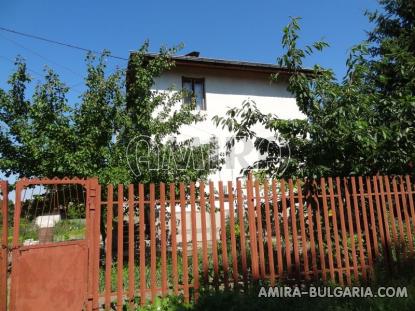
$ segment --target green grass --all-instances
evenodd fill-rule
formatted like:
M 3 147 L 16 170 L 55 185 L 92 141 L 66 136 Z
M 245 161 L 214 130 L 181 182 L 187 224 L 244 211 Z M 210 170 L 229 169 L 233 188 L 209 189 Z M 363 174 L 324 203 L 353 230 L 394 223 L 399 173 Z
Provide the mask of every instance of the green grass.
M 374 277 L 370 283 L 362 286 L 370 286 L 374 294 L 379 286 L 388 287 L 401 287 L 406 286 L 408 294 L 408 298 L 382 298 L 378 297 L 368 298 L 312 298 L 308 297 L 294 298 L 270 298 L 258 297 L 259 292 L 258 287 L 252 287 L 244 292 L 231 290 L 225 291 L 221 291 L 207 290 L 201 293 L 198 301 L 189 304 L 185 304 L 182 297 L 173 297 L 159 298 L 152 304 L 148 304 L 142 307 L 137 308 L 136 310 L 155 310 L 159 311 L 182 310 L 205 310 L 209 311 L 230 310 L 246 311 L 251 310 L 308 310 L 315 311 L 332 310 L 340 311 L 353 310 L 360 311 L 369 310 L 378 311 L 397 310 L 402 311 L 411 310 L 415 310 L 415 260 L 411 259 L 400 262 L 402 263 L 398 266 L 393 267 L 393 271 L 386 270 L 384 264 L 379 264 L 375 269 Z M 335 284 L 328 285 L 332 287 L 338 286 Z
M 85 219 L 68 219 L 66 220 L 62 220 L 57 223 L 54 228 L 53 235 L 53 241 L 55 242 L 84 239 L 86 231 L 86 223 Z
M 53 229 L 53 242 L 59 242 L 64 241 L 84 239 L 86 231 L 86 224 L 85 219 L 65 219 L 58 222 Z M 28 240 L 39 241 L 39 228 L 34 221 L 30 221 L 24 218 L 20 219 L 19 235 L 19 239 L 21 243 L 23 243 Z M 8 243 L 11 244 L 13 236 L 13 229 L 11 226 L 8 231 Z

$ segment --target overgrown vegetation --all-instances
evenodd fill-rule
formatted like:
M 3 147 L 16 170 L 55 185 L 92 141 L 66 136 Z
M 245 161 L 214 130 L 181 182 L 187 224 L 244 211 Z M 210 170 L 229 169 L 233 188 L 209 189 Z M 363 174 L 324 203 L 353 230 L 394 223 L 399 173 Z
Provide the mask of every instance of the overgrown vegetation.
M 228 291 L 208 291 L 202 292 L 199 299 L 196 303 L 186 304 L 183 301 L 183 297 L 174 297 L 158 298 L 153 304 L 149 304 L 143 307 L 137 308 L 137 310 L 155 310 L 159 311 L 170 310 L 283 310 L 374 310 L 413 310 L 415 307 L 415 273 L 413 260 L 409 260 L 404 262 L 392 272 L 384 270 L 384 265 L 380 265 L 376 271 L 374 280 L 369 285 L 375 295 L 379 287 L 399 287 L 406 286 L 408 297 L 404 298 L 393 297 L 385 298 L 381 297 L 363 298 L 337 297 L 316 298 L 304 296 L 293 298 L 270 297 L 270 298 L 259 297 L 259 287 L 255 286 L 244 292 L 230 290 Z M 338 285 L 335 284 L 329 285 L 332 290 Z M 322 286 L 322 284 L 314 284 L 318 286 Z
M 302 70 L 305 57 L 317 51 L 321 51 L 329 44 L 320 41 L 303 48 L 298 46 L 300 26 L 298 18 L 293 18 L 283 32 L 282 44 L 287 52 L 278 59 L 278 65 L 288 68 L 290 72 L 288 90 L 295 95 L 299 108 L 307 119 L 282 120 L 276 115 L 265 115 L 250 103 L 228 110 L 226 117 L 217 116 L 215 120 L 217 124 L 228 129 L 235 134 L 235 140 L 256 139 L 256 148 L 267 157 L 255 163 L 255 167 L 262 168 L 268 175 L 275 176 L 279 171 L 272 165 L 279 156 L 280 149 L 275 143 L 257 135 L 252 126 L 260 124 L 274 133 L 277 138 L 280 134 L 289 143 L 291 155 L 288 167 L 284 174 L 288 176 L 335 176 L 385 174 L 414 174 L 415 152 L 415 69 L 415 3 L 411 0 L 379 0 L 385 11 L 367 14 L 376 27 L 368 35 L 367 40 L 353 47 L 347 62 L 347 75 L 339 82 L 331 69 L 325 68 L 315 65 L 311 74 L 306 74 Z M 230 141 L 229 148 L 233 147 L 234 141 Z M 273 75 L 274 80 L 281 78 Z
M 38 83 L 31 97 L 27 90 L 32 80 L 27 70 L 25 62 L 22 58 L 16 58 L 16 70 L 9 78 L 9 90 L 0 89 L 0 168 L 6 175 L 15 174 L 19 177 L 85 177 L 98 176 L 102 183 L 120 183 L 189 181 L 204 178 L 217 164 L 212 156 L 214 143 L 194 145 L 191 139 L 180 143 L 169 138 L 179 135 L 181 125 L 187 125 L 201 121 L 204 117 L 193 109 L 193 104 L 181 104 L 182 92 L 164 93 L 152 91 L 154 79 L 174 66 L 171 56 L 177 49 L 161 49 L 158 55 L 151 58 L 147 56 L 149 44 L 145 43 L 137 52 L 132 54 L 129 63 L 127 93 L 125 93 L 125 70 L 118 69 L 111 73 L 107 73 L 106 59 L 109 53 L 105 52 L 97 58 L 91 54 L 86 56 L 87 73 L 85 79 L 86 89 L 80 97 L 80 103 L 69 103 L 67 96 L 69 89 L 52 69 L 46 68 L 44 81 Z M 189 156 L 199 159 L 205 158 L 205 166 L 189 166 Z M 164 169 L 157 170 L 162 160 Z

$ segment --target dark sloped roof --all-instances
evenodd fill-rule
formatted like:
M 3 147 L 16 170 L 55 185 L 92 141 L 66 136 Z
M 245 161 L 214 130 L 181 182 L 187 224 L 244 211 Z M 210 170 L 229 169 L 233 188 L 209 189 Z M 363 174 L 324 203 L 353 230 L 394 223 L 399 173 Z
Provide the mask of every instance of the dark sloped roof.
M 173 56 L 172 58 L 175 62 L 176 66 L 192 66 L 213 68 L 220 69 L 240 70 L 261 72 L 268 73 L 273 73 L 290 74 L 290 71 L 286 68 L 273 64 L 231 60 L 216 59 L 201 57 L 189 56 L 186 55 L 182 56 Z M 310 69 L 302 69 L 301 71 L 306 74 L 311 74 L 314 72 Z M 152 58 L 158 54 L 147 54 L 147 57 Z

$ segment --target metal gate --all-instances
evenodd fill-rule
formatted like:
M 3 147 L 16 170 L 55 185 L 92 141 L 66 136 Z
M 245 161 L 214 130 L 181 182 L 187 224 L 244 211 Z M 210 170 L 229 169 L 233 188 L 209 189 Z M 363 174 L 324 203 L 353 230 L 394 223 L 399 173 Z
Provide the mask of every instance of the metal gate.
M 16 182 L 16 198 L 14 216 L 14 225 L 12 249 L 12 262 L 10 304 L 10 311 L 49 310 L 71 311 L 80 310 L 92 310 L 97 302 L 97 297 L 93 294 L 97 291 L 98 283 L 98 276 L 95 267 L 99 259 L 99 249 L 94 245 L 99 245 L 99 232 L 96 232 L 99 219 L 95 214 L 99 211 L 99 186 L 96 179 L 24 179 Z

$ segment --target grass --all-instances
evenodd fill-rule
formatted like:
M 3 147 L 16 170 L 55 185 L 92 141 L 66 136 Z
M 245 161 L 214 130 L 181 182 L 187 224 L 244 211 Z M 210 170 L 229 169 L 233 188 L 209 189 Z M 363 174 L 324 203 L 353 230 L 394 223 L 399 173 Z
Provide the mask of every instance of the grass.
M 56 224 L 53 229 L 53 242 L 59 242 L 64 241 L 84 239 L 86 231 L 86 224 L 85 219 L 63 219 Z M 35 241 L 39 240 L 39 228 L 34 221 L 30 221 L 24 218 L 20 218 L 19 239 L 22 244 L 23 243 L 28 240 Z M 13 228 L 11 227 L 8 231 L 8 243 L 11 244 L 13 236 Z
M 304 296 L 300 298 L 270 298 L 258 297 L 259 287 L 252 287 L 244 292 L 230 290 L 226 291 L 222 290 L 215 291 L 211 290 L 202 291 L 197 302 L 186 304 L 181 296 L 177 297 L 169 296 L 165 298 L 159 298 L 152 304 L 148 304 L 134 310 L 155 310 L 159 311 L 188 310 L 205 310 L 209 311 L 230 310 L 236 310 L 240 311 L 249 310 L 308 310 L 315 311 L 332 310 L 340 311 L 353 310 L 360 311 L 369 310 L 378 311 L 397 310 L 402 311 L 411 310 L 415 310 L 415 259 L 408 259 L 401 262 L 399 266 L 393 267 L 393 271 L 386 270 L 384 264 L 379 264 L 375 269 L 374 277 L 370 283 L 365 285 L 370 287 L 375 294 L 378 287 L 407 287 L 408 298 L 383 298 L 379 297 L 367 298 L 315 298 Z M 334 288 L 336 284 L 328 285 Z M 322 286 L 322 284 L 314 284 L 317 286 Z M 124 310 L 129 310 L 126 306 Z
M 72 240 L 84 239 L 86 231 L 86 223 L 85 219 L 69 219 L 65 220 L 62 220 L 57 223 L 54 228 L 53 233 L 53 241 L 56 242 Z

